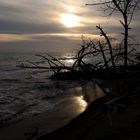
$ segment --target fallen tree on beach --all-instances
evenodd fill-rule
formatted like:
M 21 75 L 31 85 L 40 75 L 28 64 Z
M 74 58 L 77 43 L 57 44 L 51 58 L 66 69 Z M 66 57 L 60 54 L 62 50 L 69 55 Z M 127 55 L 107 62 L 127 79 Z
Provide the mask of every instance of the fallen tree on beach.
M 131 71 L 136 71 L 136 74 L 139 69 L 140 62 L 139 59 L 134 58 L 138 58 L 140 53 L 136 52 L 138 51 L 136 47 L 136 46 L 140 44 L 132 43 L 130 44 L 129 40 L 130 36 L 129 31 L 131 28 L 130 26 L 133 19 L 134 14 L 139 8 L 139 0 L 128 0 L 124 1 L 120 0 L 113 0 L 111 1 L 102 1 L 98 3 L 86 4 L 86 6 L 104 6 L 103 10 L 107 11 L 107 12 L 110 17 L 113 13 L 117 13 L 121 15 L 120 24 L 122 25 L 124 32 L 120 33 L 120 37 L 122 34 L 122 39 L 120 42 L 119 40 L 109 36 L 109 34 L 105 32 L 105 31 L 101 25 L 96 26 L 100 33 L 101 39 L 99 38 L 98 40 L 88 39 L 82 37 L 82 42 L 81 48 L 76 54 L 74 58 L 74 63 L 70 66 L 66 66 L 66 65 L 62 63 L 60 58 L 56 58 L 47 53 L 44 55 L 36 55 L 39 57 L 45 61 L 46 61 L 49 66 L 50 67 L 41 66 L 35 63 L 29 62 L 28 60 L 28 64 L 23 64 L 19 67 L 27 68 L 31 68 L 44 69 L 52 70 L 54 74 L 51 78 L 56 79 L 69 79 L 71 76 L 71 79 L 83 77 L 83 78 L 96 77 L 100 77 L 98 78 L 105 77 L 116 76 L 116 74 L 124 75 L 127 76 L 128 71 L 130 74 L 132 67 L 136 69 Z M 92 61 L 88 62 L 86 60 L 88 59 Z M 113 42 L 118 42 L 116 43 Z
M 64 138 L 62 134 L 66 130 L 66 134 L 70 135 L 71 128 L 75 128 L 75 124 L 78 122 L 77 128 L 76 132 L 79 133 L 75 135 L 75 132 L 73 132 L 74 138 L 69 137 L 72 139 L 78 139 L 89 140 L 88 137 L 83 138 L 83 135 L 91 135 L 90 129 L 95 130 L 94 126 L 91 122 L 97 125 L 100 123 L 100 120 L 105 117 L 109 122 L 109 126 L 107 128 L 114 125 L 112 120 L 112 116 L 116 119 L 116 113 L 121 107 L 121 109 L 132 103 L 133 105 L 136 100 L 135 98 L 139 97 L 140 87 L 138 83 L 140 78 L 140 54 L 135 46 L 140 44 L 129 43 L 129 35 L 130 25 L 134 14 L 139 2 L 138 0 L 114 0 L 110 1 L 104 1 L 100 3 L 86 4 L 92 6 L 102 5 L 106 6 L 109 11 L 110 15 L 115 11 L 121 14 L 122 18 L 123 19 L 119 21 L 125 31 L 122 34 L 124 38 L 120 41 L 109 36 L 105 31 L 101 25 L 95 26 L 100 33 L 101 38 L 97 40 L 82 37 L 82 42 L 81 47 L 73 58 L 64 58 L 66 59 L 73 59 L 73 64 L 70 66 L 68 66 L 61 61 L 63 58 L 56 58 L 47 53 L 44 55 L 36 55 L 42 59 L 47 63 L 49 67 L 42 67 L 35 63 L 29 62 L 25 65 L 24 63 L 21 67 L 26 68 L 34 68 L 52 70 L 53 74 L 50 79 L 59 80 L 69 80 L 82 79 L 95 80 L 101 89 L 105 92 L 106 96 L 96 101 L 90 105 L 83 115 L 81 115 L 72 121 L 69 125 L 58 130 L 45 136 L 39 138 L 39 140 L 52 139 L 59 137 L 64 139 L 68 138 L 65 134 Z M 109 85 L 107 88 L 113 89 L 107 92 L 105 86 L 101 83 L 94 79 L 101 79 L 105 81 L 109 79 Z M 111 85 L 114 79 L 116 88 Z M 102 124 L 106 124 L 106 121 Z M 124 119 L 125 114 L 122 118 Z M 77 135 L 80 133 L 80 136 Z M 89 122 L 86 120 L 90 120 Z M 91 136 L 94 137 L 94 135 Z
M 22 63 L 19 67 L 25 68 L 40 69 L 51 70 L 53 73 L 50 78 L 56 80 L 62 80 L 89 79 L 87 80 L 96 79 L 111 79 L 109 80 L 115 79 L 119 95 L 124 91 L 121 91 L 121 86 L 125 84 L 124 90 L 127 86 L 127 78 L 135 78 L 133 77 L 140 78 L 140 54 L 137 49 L 138 44 L 130 43 L 129 40 L 130 35 L 129 34 L 130 27 L 135 11 L 139 9 L 138 5 L 140 1 L 136 0 L 128 0 L 126 1 L 114 0 L 111 1 L 105 1 L 100 3 L 88 4 L 85 5 L 89 6 L 94 6 L 103 5 L 109 13 L 110 16 L 115 12 L 120 14 L 122 18 L 120 19 L 120 23 L 125 31 L 119 35 L 122 35 L 122 40 L 120 41 L 117 39 L 112 37 L 107 33 L 105 31 L 101 25 L 96 26 L 96 27 L 100 34 L 101 38 L 97 39 L 90 39 L 82 36 L 82 42 L 81 47 L 73 58 L 57 58 L 47 53 L 43 55 L 37 55 L 35 56 L 40 57 L 43 63 L 41 65 L 37 63 L 28 61 L 26 63 Z M 62 60 L 72 59 L 73 61 L 72 65 L 68 66 L 62 62 Z M 123 79 L 124 83 L 120 85 L 120 79 Z

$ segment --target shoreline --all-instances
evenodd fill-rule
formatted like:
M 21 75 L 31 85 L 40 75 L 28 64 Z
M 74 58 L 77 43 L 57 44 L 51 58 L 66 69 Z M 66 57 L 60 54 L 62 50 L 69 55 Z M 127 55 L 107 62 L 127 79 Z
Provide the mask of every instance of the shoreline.
M 140 118 L 139 120 L 140 114 L 140 109 L 139 111 L 140 105 L 140 95 L 138 95 L 132 102 L 128 102 L 130 103 L 123 106 L 119 106 L 119 107 L 117 111 L 118 112 L 110 111 L 110 115 L 107 113 L 109 113 L 105 105 L 105 104 L 108 100 L 108 97 L 106 96 L 98 99 L 89 105 L 89 107 L 82 113 L 69 122 L 66 126 L 60 128 L 53 132 L 37 138 L 37 139 L 34 140 L 57 140 L 55 139 L 68 140 L 139 140 L 140 138 L 140 132 L 139 134 L 140 126 Z
M 73 119 L 78 116 L 83 112 L 85 111 L 88 105 L 100 97 L 105 96 L 104 92 L 100 89 L 98 85 L 92 82 L 90 82 L 88 83 L 82 87 L 82 95 L 69 96 L 63 101 L 54 108 L 45 112 L 40 114 L 15 123 L 13 123 L 10 125 L 0 128 L 0 140 L 26 140 L 33 134 L 38 137 L 42 136 L 42 135 L 50 133 L 66 125 Z M 68 92 L 72 92 L 71 90 Z
M 71 120 L 77 116 L 85 110 L 85 108 L 82 103 L 81 105 L 79 102 L 81 97 L 75 96 L 76 97 L 72 97 L 65 101 L 64 101 L 58 105 L 60 106 L 58 106 L 53 109 L 32 117 L 22 120 L 0 128 L 0 140 L 26 140 L 31 136 L 28 134 L 37 132 L 36 133 L 37 136 L 40 136 L 44 134 L 52 132 L 61 127 L 65 125 Z
M 129 97 L 120 98 L 120 100 L 110 108 L 105 104 L 111 100 L 110 96 L 103 96 L 99 98 L 96 98 L 96 100 L 92 101 L 88 104 L 87 108 L 80 102 L 84 96 L 74 96 L 63 102 L 59 105 L 53 110 L 49 110 L 41 114 L 12 125 L 4 128 L 0 129 L 0 140 L 32 140 L 30 139 L 38 140 L 54 140 L 58 139 L 65 140 L 106 140 L 106 139 L 111 140 L 140 140 L 139 128 L 140 130 L 140 118 L 139 120 L 140 114 L 140 94 L 139 82 L 138 84 L 139 79 L 135 81 L 128 81 L 130 87 L 128 93 Z M 97 95 L 96 94 L 90 98 L 98 97 L 99 92 L 103 92 L 99 88 L 95 86 L 94 88 L 96 89 Z M 92 94 L 93 90 L 89 88 L 91 83 L 86 85 L 85 84 L 86 91 Z M 135 89 L 137 91 L 135 94 Z

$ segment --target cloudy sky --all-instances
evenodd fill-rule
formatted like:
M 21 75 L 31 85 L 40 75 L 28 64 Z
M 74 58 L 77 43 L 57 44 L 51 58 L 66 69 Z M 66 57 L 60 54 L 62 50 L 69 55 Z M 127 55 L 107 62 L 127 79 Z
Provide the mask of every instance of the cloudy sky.
M 90 3 L 98 0 L 0 0 L 0 52 L 34 52 L 51 51 L 55 51 L 68 52 L 76 49 L 81 43 L 81 36 L 83 35 L 87 37 L 94 38 L 98 38 L 99 34 L 95 26 L 100 24 L 104 27 L 105 31 L 109 33 L 114 36 L 117 36 L 117 34 L 122 32 L 122 29 L 119 24 L 118 14 L 110 17 L 104 16 L 106 15 L 100 7 L 85 6 L 85 3 Z M 132 35 L 136 36 L 140 39 L 139 35 L 140 29 L 139 30 L 140 18 L 139 13 L 136 13 L 134 20 L 132 24 L 133 30 Z

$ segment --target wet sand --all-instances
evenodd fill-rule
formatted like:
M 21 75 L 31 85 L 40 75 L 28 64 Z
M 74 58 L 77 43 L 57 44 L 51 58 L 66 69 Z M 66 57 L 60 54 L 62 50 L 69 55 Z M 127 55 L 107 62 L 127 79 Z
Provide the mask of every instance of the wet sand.
M 140 140 L 140 101 L 140 96 L 136 98 L 132 104 L 132 102 L 122 107 L 120 106 L 116 114 L 114 111 L 110 111 L 110 115 L 109 116 L 108 111 L 104 103 L 108 100 L 107 97 L 103 97 L 90 104 L 90 105 L 86 110 L 86 111 L 75 118 L 67 125 L 51 133 L 45 135 L 37 139 L 38 140 L 89 140 Z M 112 123 L 110 123 L 110 122 L 110 117 L 112 121 Z
M 0 128 L 0 140 L 28 140 L 26 139 L 30 137 L 28 134 L 29 133 L 36 133 L 37 136 L 39 136 L 53 131 L 65 125 L 72 119 L 77 116 L 82 112 L 85 110 L 87 104 L 82 98 L 82 96 L 76 96 L 68 99 L 59 104 L 58 106 L 51 110 L 49 110 L 45 112 L 40 115 L 29 118 L 20 122 L 14 123 L 16 124 L 11 124 L 11 125 L 6 127 Z
M 114 102 L 109 105 L 108 102 L 110 102 L 110 99 L 113 99 L 111 95 L 108 95 L 100 98 L 91 103 L 85 111 L 78 116 L 76 117 L 72 120 L 65 126 L 53 132 L 40 137 L 36 140 L 59 140 L 57 139 L 64 140 L 140 140 L 140 94 L 139 79 L 128 79 L 127 84 L 128 82 L 129 90 L 126 91 L 127 95 Z
M 12 124 L 9 126 L 4 127 L 0 128 L 0 140 L 27 140 L 31 138 L 29 137 L 36 136 L 33 138 L 39 137 L 45 134 L 47 134 L 56 130 L 66 125 L 67 124 L 74 118 L 83 112 L 90 103 L 94 100 L 100 97 L 105 95 L 104 93 L 98 86 L 91 82 L 89 82 L 83 87 L 82 88 L 83 96 L 71 96 L 67 97 L 64 101 L 59 104 L 54 108 L 51 110 L 49 110 L 37 116 L 34 116 L 25 120 Z M 86 94 L 86 98 L 85 96 Z M 88 99 L 88 103 L 87 101 Z

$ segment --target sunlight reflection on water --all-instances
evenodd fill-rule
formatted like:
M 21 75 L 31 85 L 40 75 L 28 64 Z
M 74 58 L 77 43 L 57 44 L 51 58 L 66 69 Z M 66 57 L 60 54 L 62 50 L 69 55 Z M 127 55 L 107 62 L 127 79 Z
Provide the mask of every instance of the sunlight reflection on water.
M 63 61 L 65 65 L 70 66 L 74 64 L 75 60 L 75 59 L 67 57 L 67 59 Z
M 73 64 L 74 63 L 74 59 L 70 59 L 65 61 L 67 62 L 65 63 L 69 64 Z

